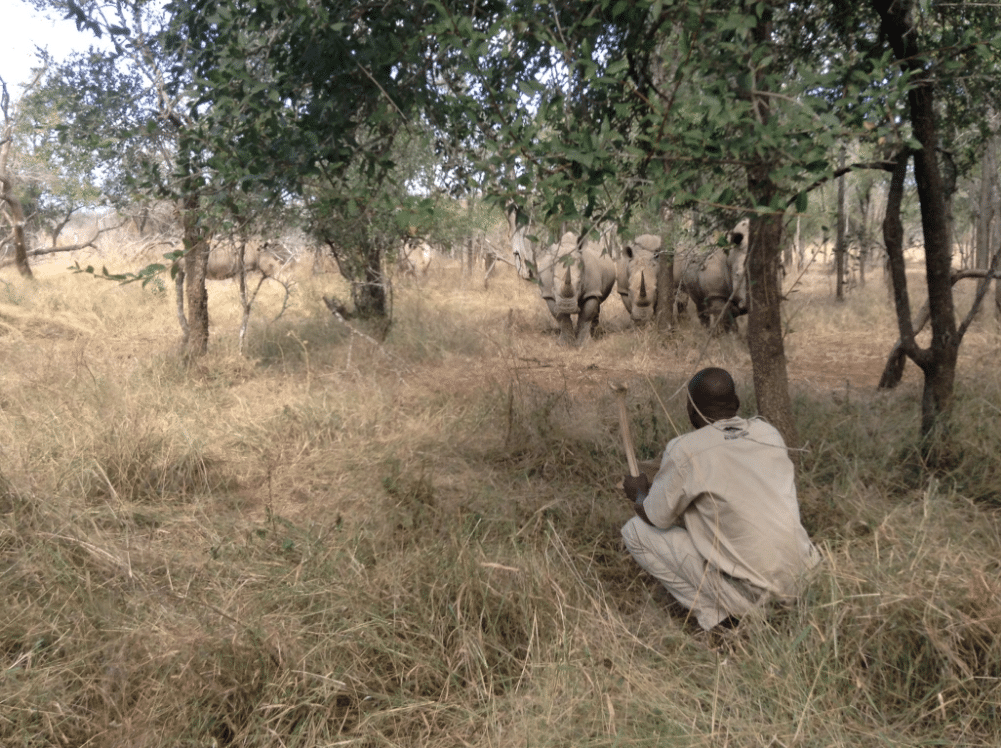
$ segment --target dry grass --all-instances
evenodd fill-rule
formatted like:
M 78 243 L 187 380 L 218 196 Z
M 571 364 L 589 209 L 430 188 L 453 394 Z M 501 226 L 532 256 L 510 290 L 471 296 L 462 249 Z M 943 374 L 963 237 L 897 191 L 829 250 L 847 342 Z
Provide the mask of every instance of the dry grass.
M 799 477 L 805 524 L 828 558 L 800 605 L 745 624 L 720 646 L 679 618 L 621 549 L 617 530 L 628 514 L 614 487 L 624 465 L 608 380 L 625 380 L 641 457 L 652 457 L 685 423 L 676 388 L 698 367 L 718 363 L 736 372 L 746 408 L 753 408 L 747 350 L 738 338 L 707 339 L 692 325 L 667 340 L 631 328 L 616 298 L 603 311 L 606 332 L 583 351 L 557 349 L 555 331 L 533 289 L 508 276 L 494 279 L 488 291 L 453 268 L 396 288 L 394 325 L 379 346 L 337 324 L 319 300 L 320 293 L 346 294 L 332 275 L 303 279 L 283 316 L 278 287 L 263 290 L 243 358 L 237 354 L 238 307 L 232 283 L 211 284 L 212 352 L 190 369 L 179 366 L 172 296 L 61 273 L 62 260 L 32 285 L 9 277 L 0 284 L 0 592 L 0 743 L 4 746 L 454 746 L 593 745 L 762 746 L 991 745 L 1001 743 L 1001 568 L 998 564 L 1001 388 L 997 324 L 982 320 L 965 343 L 959 386 L 957 452 L 954 470 L 930 478 L 914 457 L 921 381 L 913 367 L 898 392 L 872 392 L 893 334 L 891 311 L 876 278 L 840 305 L 829 300 L 826 276 L 811 273 L 788 304 L 790 367 L 800 427 L 808 442 Z

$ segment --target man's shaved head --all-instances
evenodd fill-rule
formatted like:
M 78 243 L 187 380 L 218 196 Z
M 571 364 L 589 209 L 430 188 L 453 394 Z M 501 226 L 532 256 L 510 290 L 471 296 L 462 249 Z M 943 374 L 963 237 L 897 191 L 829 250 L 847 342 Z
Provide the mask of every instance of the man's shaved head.
M 699 428 L 709 423 L 730 418 L 736 415 L 740 405 L 734 382 L 730 374 L 724 368 L 710 367 L 697 372 L 688 383 L 688 413 L 693 426 Z

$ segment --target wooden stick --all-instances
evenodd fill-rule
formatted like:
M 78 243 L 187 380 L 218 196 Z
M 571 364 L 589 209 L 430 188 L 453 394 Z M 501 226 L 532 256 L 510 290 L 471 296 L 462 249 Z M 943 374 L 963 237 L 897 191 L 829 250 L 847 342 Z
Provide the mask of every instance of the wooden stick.
M 626 385 L 620 382 L 616 383 L 609 382 L 609 386 L 617 396 L 621 434 L 631 477 L 638 477 L 640 473 L 630 431 L 626 400 L 628 389 Z

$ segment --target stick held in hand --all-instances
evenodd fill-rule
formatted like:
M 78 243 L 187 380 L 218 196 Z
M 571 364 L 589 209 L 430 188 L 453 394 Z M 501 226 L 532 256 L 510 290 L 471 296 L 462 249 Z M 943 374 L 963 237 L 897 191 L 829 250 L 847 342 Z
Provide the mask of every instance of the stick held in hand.
M 609 382 L 609 385 L 617 397 L 621 434 L 631 477 L 639 476 L 640 472 L 637 461 L 630 431 L 628 415 L 626 404 L 627 386 L 620 382 Z

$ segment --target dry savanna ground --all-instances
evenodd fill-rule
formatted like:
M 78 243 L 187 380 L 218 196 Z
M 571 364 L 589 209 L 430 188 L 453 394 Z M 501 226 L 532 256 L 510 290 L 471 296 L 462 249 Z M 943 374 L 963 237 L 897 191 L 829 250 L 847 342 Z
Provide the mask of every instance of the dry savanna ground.
M 1001 521 L 999 327 L 987 314 L 974 324 L 962 346 L 952 463 L 932 476 L 916 455 L 922 377 L 911 363 L 896 391 L 874 389 L 895 336 L 892 310 L 878 271 L 842 303 L 833 301 L 833 279 L 819 263 L 787 282 L 786 320 L 790 381 L 803 444 L 798 475 L 804 522 L 826 558 L 799 605 L 748 619 L 729 637 L 706 636 L 685 619 L 623 553 L 617 530 L 630 513 L 615 487 L 625 468 L 609 381 L 625 382 L 640 457 L 651 458 L 686 424 L 677 388 L 700 367 L 720 364 L 735 373 L 746 413 L 754 413 L 749 354 L 741 336 L 709 338 L 691 321 L 669 336 L 632 328 L 617 297 L 602 310 L 602 334 L 582 351 L 557 348 L 555 329 L 534 287 L 500 271 L 488 285 L 443 261 L 425 278 L 395 282 L 389 333 L 360 322 L 350 329 L 330 315 L 320 295 L 348 296 L 336 275 L 301 277 L 287 302 L 277 283 L 263 284 L 242 356 L 238 350 L 239 302 L 234 282 L 210 282 L 211 353 L 188 367 L 180 364 L 173 294 L 66 273 L 64 257 L 39 267 L 31 284 L 5 270 L 0 293 L 0 746 L 846 746 L 1001 745 Z M 127 256 L 96 257 L 112 271 L 131 269 Z

